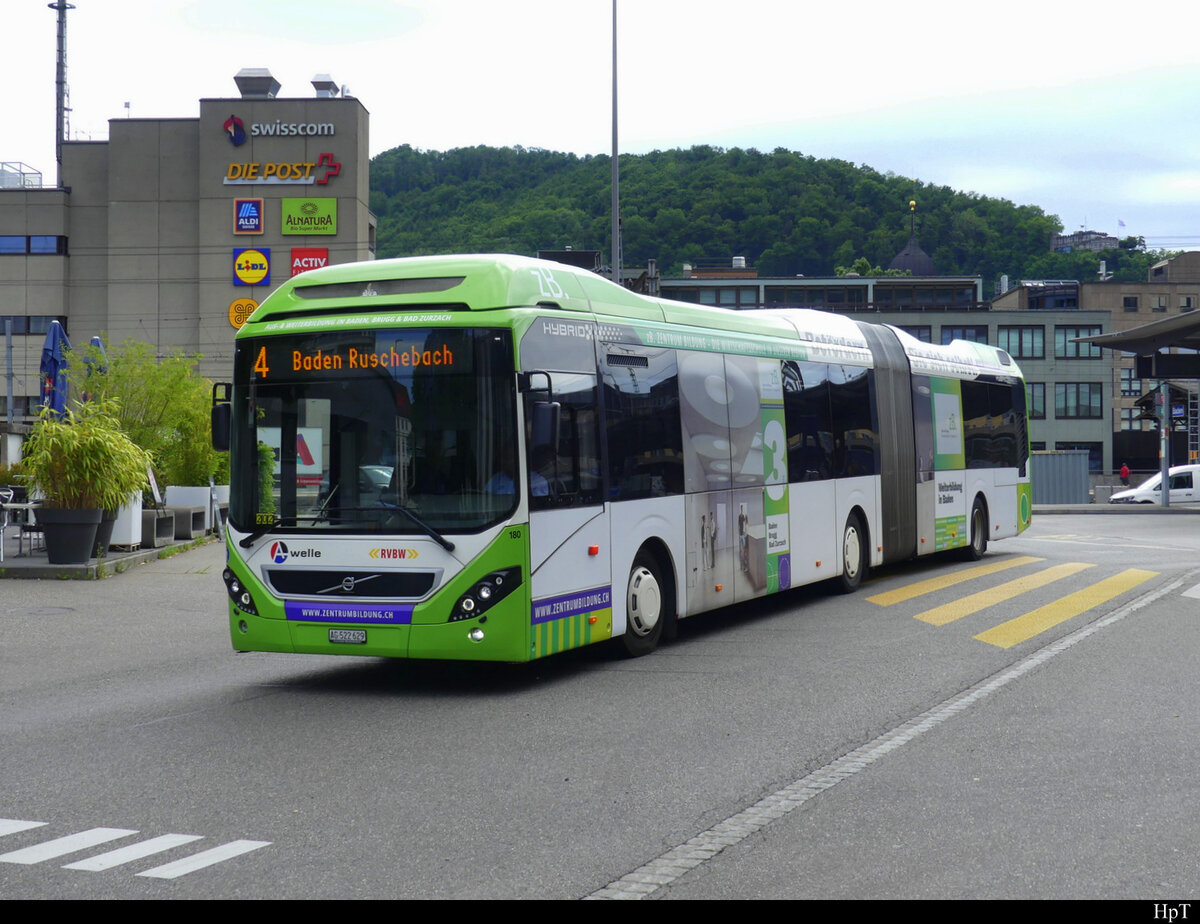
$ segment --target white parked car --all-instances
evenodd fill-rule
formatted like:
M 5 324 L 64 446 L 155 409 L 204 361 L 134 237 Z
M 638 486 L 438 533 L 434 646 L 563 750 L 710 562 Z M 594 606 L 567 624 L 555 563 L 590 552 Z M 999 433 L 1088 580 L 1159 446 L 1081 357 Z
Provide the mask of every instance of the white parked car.
M 1169 506 L 1195 504 L 1200 503 L 1200 465 L 1172 466 L 1169 471 L 1170 485 Z M 1137 487 L 1117 492 L 1110 497 L 1109 503 L 1132 504 L 1162 504 L 1161 483 L 1161 474 L 1155 474 Z

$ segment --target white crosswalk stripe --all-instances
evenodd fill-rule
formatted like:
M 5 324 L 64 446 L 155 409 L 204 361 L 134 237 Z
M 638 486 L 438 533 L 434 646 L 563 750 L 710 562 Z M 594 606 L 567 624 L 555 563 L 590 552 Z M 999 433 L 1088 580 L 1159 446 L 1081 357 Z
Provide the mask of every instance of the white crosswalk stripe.
M 0 862 L 32 866 L 140 833 L 135 829 L 96 827 L 0 854 Z M 61 868 L 97 872 L 108 870 L 168 851 L 202 839 L 203 835 L 169 833 L 110 850 L 66 864 Z M 270 845 L 270 841 L 239 839 L 139 872 L 135 875 L 163 879 L 174 879 Z M 0 837 L 47 826 L 47 822 L 0 818 Z
M 202 838 L 197 835 L 167 834 L 132 845 L 111 851 L 74 863 L 66 864 L 63 868 L 93 871 L 101 871 L 171 849 Z
M 9 819 L 0 819 L 0 836 L 18 832 L 46 825 L 46 822 L 28 821 Z
M 55 839 L 25 848 L 0 855 L 0 862 L 30 865 L 69 854 L 137 833 L 137 830 L 100 827 Z
M 168 879 L 173 879 L 194 871 L 269 845 L 270 841 L 238 840 L 194 855 L 138 874 L 140 876 Z

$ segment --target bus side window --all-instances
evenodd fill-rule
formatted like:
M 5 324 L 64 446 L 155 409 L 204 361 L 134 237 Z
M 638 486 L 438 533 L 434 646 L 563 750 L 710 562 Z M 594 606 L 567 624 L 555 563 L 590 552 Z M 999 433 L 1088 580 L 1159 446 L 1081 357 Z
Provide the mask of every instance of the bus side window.
M 525 400 L 529 480 L 528 489 L 530 510 L 539 510 L 592 505 L 602 503 L 596 375 L 579 373 L 553 372 L 551 393 L 544 390 L 527 392 Z
M 788 361 L 783 369 L 785 413 L 788 447 L 788 481 L 793 482 L 824 480 L 833 476 L 833 463 L 834 445 L 830 401 L 829 367 L 826 363 Z
M 680 494 L 684 489 L 683 442 L 681 420 L 678 369 L 674 351 L 657 350 L 641 355 L 628 345 L 608 347 L 602 368 L 611 501 Z

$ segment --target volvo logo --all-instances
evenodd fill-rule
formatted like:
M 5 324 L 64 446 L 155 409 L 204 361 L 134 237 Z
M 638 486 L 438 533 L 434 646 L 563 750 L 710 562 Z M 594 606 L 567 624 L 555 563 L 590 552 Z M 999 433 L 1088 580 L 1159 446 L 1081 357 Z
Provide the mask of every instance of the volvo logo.
M 358 586 L 379 577 L 379 574 L 371 574 L 358 576 L 350 575 L 345 576 L 339 583 L 317 591 L 320 594 L 328 594 L 338 592 L 349 594 L 353 594 Z

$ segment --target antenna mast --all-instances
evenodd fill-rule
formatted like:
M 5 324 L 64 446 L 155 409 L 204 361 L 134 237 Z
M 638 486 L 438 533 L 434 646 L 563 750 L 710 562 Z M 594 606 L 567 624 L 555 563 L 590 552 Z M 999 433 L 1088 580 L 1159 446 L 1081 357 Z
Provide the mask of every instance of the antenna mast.
M 56 186 L 62 188 L 62 144 L 68 132 L 69 92 L 66 81 L 66 19 L 67 11 L 75 8 L 74 4 L 61 0 L 48 4 L 48 8 L 57 11 L 57 57 L 56 80 L 56 163 L 57 167 Z

